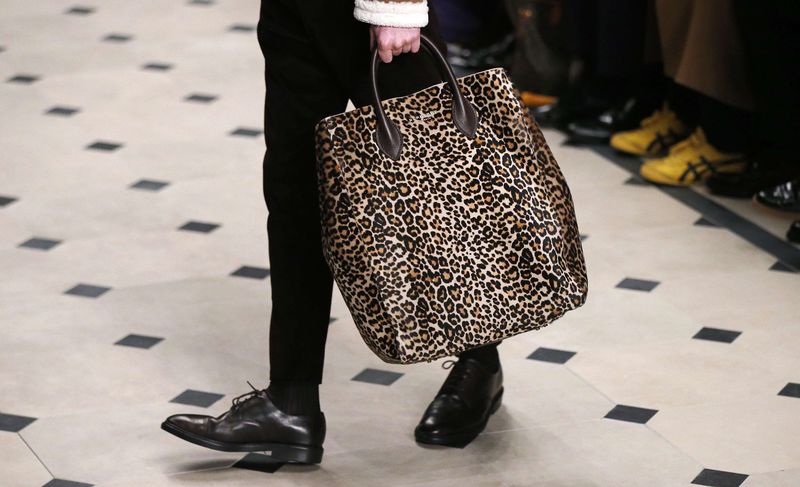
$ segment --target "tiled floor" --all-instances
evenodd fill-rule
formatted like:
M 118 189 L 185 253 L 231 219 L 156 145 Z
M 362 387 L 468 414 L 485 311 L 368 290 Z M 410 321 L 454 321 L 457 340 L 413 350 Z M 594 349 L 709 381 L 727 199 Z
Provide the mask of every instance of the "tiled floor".
M 270 464 L 263 456 L 219 453 L 184 443 L 158 429 L 164 416 L 183 411 L 219 413 L 252 382 L 265 385 L 269 280 L 260 169 L 262 153 L 263 65 L 254 32 L 259 7 L 256 0 L 105 0 L 80 5 L 64 0 L 4 0 L 0 14 L 0 298 L 0 485 L 7 487 L 250 485 L 428 486 L 643 487 L 706 486 L 800 487 L 800 278 L 772 255 L 726 228 L 726 215 L 743 215 L 766 235 L 779 236 L 785 224 L 754 214 L 744 203 L 719 200 L 708 214 L 681 197 L 695 195 L 712 204 L 701 192 L 674 195 L 634 179 L 625 165 L 594 150 L 568 146 L 560 133 L 546 132 L 574 193 L 590 274 L 589 303 L 545 330 L 516 337 L 500 346 L 507 379 L 505 401 L 483 435 L 463 449 L 425 448 L 413 443 L 412 429 L 447 372 L 434 365 L 397 366 L 380 363 L 361 342 L 340 297 L 336 294 L 322 401 L 330 426 L 323 465 L 304 467 Z

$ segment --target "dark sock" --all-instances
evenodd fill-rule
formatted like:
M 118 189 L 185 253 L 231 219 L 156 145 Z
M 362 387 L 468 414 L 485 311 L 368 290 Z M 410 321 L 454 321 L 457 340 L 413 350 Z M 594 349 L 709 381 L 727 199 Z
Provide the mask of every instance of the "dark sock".
M 672 81 L 671 81 L 667 89 L 667 101 L 670 107 L 676 114 L 679 120 L 689 127 L 693 127 L 697 125 L 699 121 L 699 104 L 697 92 Z
M 703 129 L 709 143 L 717 149 L 724 152 L 735 152 L 742 153 L 752 149 L 750 145 L 752 137 L 752 113 L 732 106 L 704 95 L 699 96 L 700 115 L 699 124 Z
M 320 412 L 319 393 L 319 384 L 303 382 L 276 382 L 272 381 L 267 389 L 267 394 L 277 408 L 287 414 L 294 415 L 312 415 Z
M 473 359 L 479 362 L 493 372 L 497 371 L 500 366 L 499 355 L 497 349 L 497 344 L 491 344 L 463 352 L 459 356 L 460 359 Z

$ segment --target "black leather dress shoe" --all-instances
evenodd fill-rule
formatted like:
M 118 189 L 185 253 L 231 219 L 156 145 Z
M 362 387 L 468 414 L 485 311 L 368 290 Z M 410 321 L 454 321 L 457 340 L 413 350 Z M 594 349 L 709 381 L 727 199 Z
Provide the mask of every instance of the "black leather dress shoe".
M 454 364 L 450 373 L 434 399 L 428 407 L 415 430 L 416 442 L 427 444 L 463 447 L 483 431 L 491 415 L 500 407 L 503 393 L 503 384 L 502 368 L 493 373 L 475 359 L 461 359 L 456 362 L 448 361 L 443 365 Z
M 189 414 L 170 415 L 162 424 L 162 429 L 191 443 L 217 450 L 235 452 L 248 452 L 255 451 L 264 452 L 279 462 L 315 464 L 321 462 L 323 451 L 322 445 L 327 430 L 323 413 L 309 416 L 289 415 L 279 410 L 270 399 L 265 390 L 258 390 L 254 390 L 234 399 L 231 409 L 216 418 L 210 416 Z
M 596 116 L 610 107 L 611 103 L 606 99 L 588 94 L 584 85 L 568 88 L 554 104 L 540 106 L 532 109 L 531 114 L 542 127 L 552 127 L 565 130 L 572 121 Z
M 763 209 L 781 216 L 796 218 L 800 213 L 800 179 L 795 179 L 758 192 L 753 198 L 754 205 L 758 208 Z
M 710 175 L 704 182 L 712 194 L 734 198 L 751 198 L 758 192 L 767 188 L 771 188 L 790 179 L 791 175 L 787 171 L 776 168 L 754 158 L 743 173 L 730 173 L 718 172 Z
M 567 127 L 574 141 L 588 143 L 607 143 L 614 132 L 629 130 L 638 127 L 642 119 L 651 114 L 658 106 L 653 100 L 633 97 L 610 108 L 595 116 L 581 119 L 569 123 Z

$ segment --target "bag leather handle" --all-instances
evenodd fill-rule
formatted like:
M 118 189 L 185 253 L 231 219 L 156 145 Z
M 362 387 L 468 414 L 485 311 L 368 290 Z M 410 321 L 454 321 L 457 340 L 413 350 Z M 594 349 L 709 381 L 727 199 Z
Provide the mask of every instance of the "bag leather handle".
M 427 53 L 433 56 L 453 95 L 452 116 L 455 125 L 466 137 L 473 138 L 477 129 L 477 115 L 475 109 L 465 98 L 461 92 L 451 67 L 445 57 L 432 41 L 424 35 L 420 35 L 421 45 Z M 373 50 L 371 66 L 371 84 L 373 99 L 373 107 L 377 120 L 376 141 L 381 151 L 394 160 L 399 159 L 403 143 L 403 137 L 396 125 L 387 117 L 381 103 L 377 85 L 377 72 L 380 61 L 377 46 Z

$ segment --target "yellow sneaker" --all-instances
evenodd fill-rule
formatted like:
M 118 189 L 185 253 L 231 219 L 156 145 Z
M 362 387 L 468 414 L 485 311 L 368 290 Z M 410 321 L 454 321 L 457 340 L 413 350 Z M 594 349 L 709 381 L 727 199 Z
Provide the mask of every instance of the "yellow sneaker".
M 661 109 L 657 110 L 650 116 L 642 120 L 639 128 L 613 134 L 610 140 L 610 144 L 615 150 L 638 156 L 655 157 L 663 153 L 671 146 L 689 134 L 688 128 L 680 121 L 675 113 L 665 103 Z
M 640 175 L 645 179 L 654 183 L 675 186 L 689 186 L 696 181 L 717 173 L 741 173 L 746 169 L 747 161 L 742 154 L 725 153 L 718 150 L 708 142 L 702 129 L 698 127 L 688 138 L 672 146 L 667 157 L 646 160 L 640 168 Z

